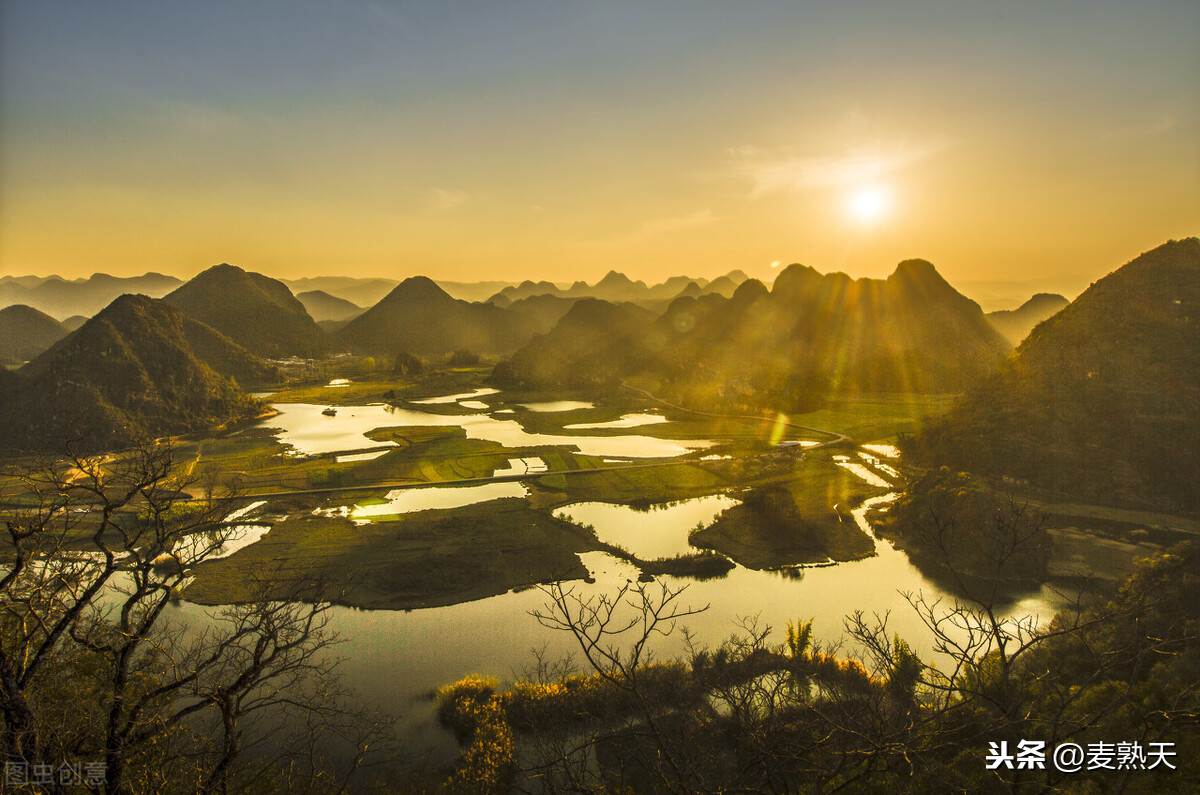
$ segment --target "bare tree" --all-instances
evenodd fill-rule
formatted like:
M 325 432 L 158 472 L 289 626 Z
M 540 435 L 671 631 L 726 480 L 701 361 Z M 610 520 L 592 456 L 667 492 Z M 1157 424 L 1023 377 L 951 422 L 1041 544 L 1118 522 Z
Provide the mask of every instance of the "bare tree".
M 6 565 L 0 583 L 0 745 L 8 763 L 43 770 L 86 759 L 92 784 L 108 793 L 186 791 L 231 792 L 270 773 L 281 789 L 305 776 L 308 784 L 344 788 L 347 781 L 331 779 L 315 761 L 306 767 L 281 764 L 298 749 L 267 728 L 284 725 L 322 731 L 379 725 L 352 713 L 336 680 L 328 604 L 316 586 L 285 601 L 258 600 L 219 611 L 204 627 L 177 626 L 168 610 L 198 565 L 218 554 L 233 531 L 236 494 L 216 495 L 211 483 L 196 500 L 187 493 L 195 483 L 179 475 L 171 445 L 146 445 L 106 458 L 70 456 L 16 471 L 21 501 L 4 512 Z M 351 769 L 364 761 L 361 751 L 351 751 Z M 45 789 L 63 788 L 58 776 Z M 265 595 L 269 572 L 262 574 Z
M 908 601 L 926 626 L 933 656 L 925 660 L 887 626 L 887 616 L 851 615 L 845 623 L 851 643 L 837 654 L 812 644 L 810 623 L 790 623 L 785 644 L 772 643 L 770 628 L 745 620 L 731 639 L 712 650 L 689 644 L 687 661 L 653 662 L 647 654 L 654 638 L 694 611 L 680 606 L 681 589 L 629 583 L 610 596 L 585 596 L 565 586 L 548 587 L 549 602 L 536 620 L 574 636 L 590 671 L 584 678 L 539 665 L 543 690 L 518 681 L 508 692 L 486 692 L 480 702 L 526 736 L 519 783 L 529 791 L 779 792 L 898 791 L 1054 791 L 1074 782 L 1103 791 L 1192 791 L 1200 772 L 1194 753 L 1200 721 L 1200 682 L 1194 674 L 1200 643 L 1193 604 L 1200 598 L 1200 567 L 1195 549 L 1185 545 L 1147 563 L 1116 593 L 1105 599 L 1075 598 L 1048 624 L 1006 615 L 994 584 L 939 601 L 908 594 Z M 1063 742 L 1110 750 L 1122 739 L 1131 748 L 1178 742 L 1178 777 L 1164 764 L 1158 772 L 1139 769 L 1135 750 L 1123 769 L 1065 773 L 1054 766 L 1050 752 Z M 1031 554 L 1021 544 L 1042 544 L 1039 526 L 1023 509 L 996 513 L 995 566 L 1003 569 L 1017 556 Z M 1042 743 L 1042 765 L 984 765 L 990 747 L 1016 749 L 1023 743 Z M 585 679 L 603 683 L 604 708 L 597 707 Z M 963 558 L 943 552 L 949 570 Z M 935 536 L 949 537 L 949 528 L 930 526 Z

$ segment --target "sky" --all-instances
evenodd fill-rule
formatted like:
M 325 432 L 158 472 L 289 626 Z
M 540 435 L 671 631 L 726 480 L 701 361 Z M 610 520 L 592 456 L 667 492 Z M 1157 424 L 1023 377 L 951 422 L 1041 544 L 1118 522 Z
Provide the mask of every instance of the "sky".
M 712 277 L 736 268 L 765 280 L 791 261 L 858 276 L 884 277 L 902 258 L 928 258 L 953 283 L 1019 282 L 1074 292 L 1156 244 L 1200 233 L 1200 4 L 1194 0 L 983 2 L 580 1 L 388 2 L 304 0 L 244 2 L 0 0 L 0 274 L 134 275 L 153 270 L 186 278 L 221 261 L 282 278 L 328 275 L 594 282 L 612 268 L 653 283 L 675 274 Z

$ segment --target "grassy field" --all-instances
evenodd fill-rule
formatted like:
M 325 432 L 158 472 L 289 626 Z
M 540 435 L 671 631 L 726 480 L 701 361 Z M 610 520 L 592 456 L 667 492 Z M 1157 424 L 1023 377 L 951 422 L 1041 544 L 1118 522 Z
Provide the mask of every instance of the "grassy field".
M 388 399 L 411 400 L 446 394 L 470 391 L 481 386 L 489 367 L 447 369 L 421 378 L 391 377 L 384 371 L 364 376 L 356 373 L 347 386 L 330 387 L 328 382 L 342 375 L 337 369 L 331 369 L 319 383 L 308 383 L 292 385 L 271 394 L 265 399 L 273 403 L 305 403 L 338 406 L 380 403 Z
M 682 462 L 659 467 L 591 472 L 565 477 L 552 475 L 542 476 L 535 481 L 536 491 L 533 498 L 538 508 L 552 509 L 573 502 L 594 501 L 627 504 L 656 504 L 717 493 L 734 485 L 725 478 L 696 463 Z
M 817 411 L 789 416 L 790 422 L 842 432 L 858 443 L 893 442 L 901 435 L 916 433 L 925 418 L 938 416 L 947 411 L 956 395 L 887 394 L 848 398 L 831 398 L 825 407 Z
M 260 541 L 226 558 L 199 565 L 183 598 L 204 604 L 242 602 L 264 597 L 320 599 L 367 608 L 405 609 L 451 604 L 477 599 L 536 583 L 587 577 L 587 572 L 575 553 L 599 549 L 597 542 L 578 527 L 531 508 L 523 499 L 502 499 L 453 510 L 424 511 L 392 520 L 357 526 L 347 519 L 302 515 L 280 522 Z M 268 579 L 265 594 L 256 582 L 256 574 Z
M 424 427 L 380 427 L 363 437 L 361 449 L 389 448 L 373 460 L 339 461 L 337 454 L 294 456 L 267 427 L 245 427 L 209 438 L 178 441 L 176 451 L 182 478 L 197 495 L 206 487 L 234 486 L 247 495 L 343 488 L 336 496 L 314 493 L 271 499 L 267 512 L 286 516 L 260 541 L 227 558 L 200 565 L 185 598 L 208 604 L 256 599 L 255 580 L 266 573 L 277 579 L 267 596 L 286 599 L 301 593 L 363 607 L 404 608 L 448 604 L 486 596 L 533 583 L 588 575 L 574 553 L 604 548 L 583 529 L 551 517 L 552 510 L 571 503 L 593 501 L 645 506 L 722 493 L 738 496 L 768 488 L 785 489 L 794 508 L 784 530 L 749 511 L 735 507 L 697 538 L 697 542 L 754 569 L 862 557 L 874 548 L 848 517 L 850 508 L 876 491 L 830 461 L 826 452 L 801 455 L 799 448 L 771 451 L 774 420 L 707 417 L 665 409 L 626 389 L 590 396 L 575 394 L 503 393 L 481 397 L 493 410 L 509 406 L 527 432 L 576 436 L 645 435 L 668 439 L 713 439 L 719 447 L 645 468 L 613 469 L 619 465 L 560 446 L 510 447 L 468 437 L 453 417 L 470 411 L 456 404 L 428 404 L 411 407 L 447 417 L 444 425 Z M 379 517 L 364 525 L 312 511 L 381 501 L 384 491 L 397 485 L 488 478 L 511 458 L 542 458 L 549 472 L 524 481 L 531 495 L 454 509 Z M 847 433 L 858 441 L 884 441 L 914 430 L 922 417 L 946 410 L 948 397 L 886 396 L 835 402 L 819 411 L 787 418 L 792 422 Z M 424 380 L 358 380 L 345 387 L 329 388 L 326 381 L 289 387 L 268 397 L 271 402 L 343 406 L 411 400 L 470 391 L 481 386 L 486 367 L 444 371 Z M 671 422 L 624 429 L 563 430 L 565 425 L 608 422 L 628 413 L 663 412 Z M 652 565 L 628 558 L 646 570 L 716 572 L 724 559 L 711 556 Z M 531 411 L 519 404 L 578 399 L 594 406 L 556 413 Z M 733 457 L 726 460 L 698 460 L 716 451 Z
M 756 507 L 751 499 L 722 513 L 713 524 L 692 534 L 689 540 L 694 546 L 717 551 L 749 569 L 773 569 L 791 565 L 860 559 L 874 554 L 874 543 L 853 521 L 849 511 L 864 499 L 880 492 L 826 459 L 812 461 L 791 476 L 775 482 L 769 508 Z

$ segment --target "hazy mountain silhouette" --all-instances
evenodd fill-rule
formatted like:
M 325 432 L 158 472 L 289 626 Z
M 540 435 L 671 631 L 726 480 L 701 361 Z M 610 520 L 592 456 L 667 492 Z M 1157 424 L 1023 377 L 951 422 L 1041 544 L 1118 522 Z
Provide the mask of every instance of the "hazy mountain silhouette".
M 918 462 L 1028 481 L 1032 485 L 1098 501 L 1166 509 L 1200 510 L 1200 316 L 1200 238 L 1170 242 L 1144 254 L 1094 284 L 1067 307 L 1036 327 L 1000 371 L 964 396 L 942 420 L 927 427 L 909 447 Z
M 727 297 L 731 297 L 739 284 L 728 276 L 720 276 L 701 289 L 702 294 L 718 294 Z
M 583 388 L 609 385 L 647 362 L 648 354 L 644 342 L 654 322 L 652 314 L 632 304 L 616 304 L 596 298 L 582 298 L 577 301 L 548 334 L 536 337 L 514 354 L 511 359 L 497 365 L 492 374 L 492 382 L 498 386 L 513 389 Z
M 356 352 L 386 354 L 404 351 L 415 354 L 432 354 L 463 350 L 479 353 L 510 352 L 533 336 L 535 324 L 527 317 L 487 303 L 469 303 L 453 298 L 428 277 L 417 276 L 404 280 L 374 306 L 350 322 L 334 335 L 336 339 Z
M 502 306 L 506 306 L 517 300 L 544 295 L 563 297 L 567 296 L 572 290 L 563 290 L 553 283 L 548 281 L 539 281 L 525 280 L 518 284 L 506 286 L 488 298 L 487 302 Z
M 296 298 L 303 304 L 307 312 L 318 324 L 322 321 L 347 321 L 363 313 L 364 308 L 344 299 L 339 298 L 321 290 L 314 290 L 297 294 Z
M 139 440 L 203 429 L 256 413 L 262 404 L 248 397 L 232 380 L 217 373 L 196 355 L 188 336 L 205 338 L 207 345 L 220 346 L 221 339 L 211 330 L 187 329 L 197 325 L 168 303 L 138 295 L 124 295 L 19 371 L 16 387 L 0 395 L 0 437 L 6 447 L 31 450 L 45 449 L 87 452 L 122 447 Z
M 727 300 L 718 294 L 678 298 L 652 326 L 633 314 L 590 308 L 585 334 L 572 310 L 549 334 L 520 350 L 499 374 L 528 386 L 552 386 L 563 381 L 562 373 L 573 367 L 586 370 L 597 359 L 588 346 L 598 346 L 606 352 L 601 370 L 608 380 L 637 373 L 660 379 L 661 394 L 697 405 L 801 407 L 828 393 L 960 391 L 992 371 L 1011 348 L 988 323 L 978 305 L 956 292 L 927 261 L 903 261 L 888 280 L 852 279 L 844 274 L 824 274 L 795 264 L 781 273 L 770 290 L 759 280 L 745 279 Z M 602 340 L 601 323 L 617 324 L 606 331 L 616 343 Z
M 643 280 L 636 281 L 617 271 L 610 271 L 593 286 L 579 280 L 566 289 L 547 281 L 527 281 L 504 288 L 490 297 L 487 302 L 506 307 L 519 299 L 545 295 L 574 298 L 592 297 L 615 303 L 630 302 L 659 311 L 686 290 L 690 295 L 695 291 L 720 293 L 727 296 L 731 295 L 735 287 L 747 278 L 742 271 L 734 271 L 711 282 L 705 279 L 682 276 L 673 276 L 659 284 L 648 286 Z M 689 287 L 694 283 L 696 288 Z
M 329 276 L 281 280 L 296 294 L 319 290 L 362 307 L 368 307 L 378 302 L 400 282 L 394 279 Z
M 75 315 L 91 316 L 107 305 L 118 296 L 125 293 L 139 293 L 157 297 L 161 297 L 182 283 L 180 279 L 156 273 L 148 273 L 142 276 L 123 278 L 97 273 L 88 278 L 69 281 L 57 276 L 44 277 L 0 277 L 0 306 L 15 304 L 27 305 L 60 319 Z
M 0 365 L 9 364 L 21 364 L 37 356 L 69 333 L 69 329 L 63 324 L 43 312 L 25 305 L 13 305 L 0 309 Z
M 189 316 L 210 326 L 257 355 L 275 358 L 293 355 L 314 356 L 328 350 L 328 338 L 309 315 L 302 304 L 282 282 L 226 263 L 209 268 L 166 296 L 165 300 Z
M 1001 310 L 987 313 L 987 318 L 998 331 L 1015 346 L 1021 342 L 1037 324 L 1054 315 L 1070 303 L 1063 295 L 1038 292 L 1016 310 Z
M 602 279 L 590 288 L 589 296 L 612 302 L 635 300 L 644 297 L 649 289 L 645 282 L 640 280 L 634 281 L 624 274 L 614 270 L 608 272 Z
M 512 301 L 506 308 L 511 312 L 518 314 L 527 318 L 534 333 L 543 334 L 551 330 L 576 302 L 582 299 L 549 295 L 537 295 Z

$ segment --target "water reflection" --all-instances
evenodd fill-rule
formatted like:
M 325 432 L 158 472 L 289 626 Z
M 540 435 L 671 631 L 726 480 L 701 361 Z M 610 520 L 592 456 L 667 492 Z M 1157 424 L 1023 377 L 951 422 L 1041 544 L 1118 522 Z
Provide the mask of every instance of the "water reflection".
M 627 414 L 616 420 L 596 423 L 582 423 L 563 425 L 564 430 L 578 430 L 637 427 L 641 426 L 668 422 L 667 417 L 657 414 Z
M 454 738 L 437 723 L 435 705 L 426 697 L 434 688 L 476 672 L 510 681 L 534 662 L 529 649 L 544 649 L 550 660 L 580 654 L 572 637 L 540 626 L 528 613 L 545 608 L 548 596 L 535 588 L 456 605 L 409 611 L 364 610 L 334 607 L 330 627 L 346 641 L 336 649 L 347 683 L 355 688 L 360 698 L 397 719 L 397 731 L 412 749 L 431 749 L 436 759 L 452 759 L 458 750 Z M 782 642 L 781 632 L 788 620 L 813 619 L 817 639 L 832 642 L 843 636 L 843 617 L 859 609 L 868 615 L 889 613 L 889 629 L 907 639 L 918 653 L 933 659 L 929 631 L 901 593 L 913 592 L 952 603 L 954 598 L 925 579 L 906 557 L 881 539 L 877 557 L 834 566 L 771 572 L 735 568 L 724 578 L 702 582 L 662 576 L 660 582 L 674 588 L 686 586 L 680 605 L 709 608 L 685 621 L 698 643 L 714 646 L 736 631 L 737 621 L 752 616 L 775 629 L 773 641 Z M 638 569 L 603 552 L 579 554 L 594 581 L 567 583 L 581 597 L 612 595 L 623 585 L 637 581 Z M 1045 623 L 1061 600 L 1049 588 L 1031 592 L 1003 608 L 1001 617 L 1030 615 Z M 175 615 L 196 632 L 210 625 L 216 610 L 184 603 Z M 679 632 L 652 639 L 650 650 L 661 658 L 686 654 L 684 638 Z M 866 512 L 895 498 L 892 493 L 873 498 L 853 512 L 855 520 L 869 531 Z M 625 518 L 654 517 L 665 512 L 630 513 Z M 682 527 L 695 523 L 680 516 Z M 652 583 L 648 587 L 656 594 L 659 585 Z
M 496 468 L 493 472 L 493 476 L 536 474 L 546 473 L 548 469 L 546 462 L 541 457 L 528 457 L 524 458 L 509 458 L 504 467 Z
M 834 461 L 836 465 L 849 471 L 862 480 L 870 485 L 882 488 L 891 488 L 893 485 L 865 465 L 853 462 L 846 455 L 834 455 Z
M 342 407 L 335 416 L 325 416 L 321 405 L 294 403 L 278 403 L 273 406 L 279 413 L 263 421 L 263 427 L 279 429 L 278 440 L 283 444 L 290 446 L 296 455 L 312 455 L 339 452 L 373 446 L 395 446 L 394 442 L 373 442 L 363 435 L 371 430 L 394 424 L 389 408 L 380 404 Z M 444 424 L 450 424 L 446 418 L 440 418 Z
M 368 452 L 335 456 L 335 463 L 349 463 L 373 460 L 387 454 L 390 450 L 384 449 L 385 450 L 372 451 Z
M 388 492 L 385 498 L 387 502 L 353 506 L 349 513 L 350 517 L 356 519 L 407 513 L 425 510 L 455 508 L 506 497 L 528 497 L 528 490 L 518 482 L 500 482 L 475 486 L 399 489 Z
M 480 397 L 488 395 L 497 394 L 499 390 L 492 388 L 479 388 L 470 392 L 447 395 L 411 401 L 411 403 L 421 405 L 431 405 L 446 404 Z
M 897 458 L 901 455 L 897 446 L 885 444 L 864 444 L 860 446 L 867 450 L 889 458 Z
M 451 758 L 458 750 L 453 738 L 438 725 L 433 704 L 425 697 L 433 688 L 475 672 L 510 679 L 532 663 L 531 648 L 544 648 L 551 660 L 579 652 L 572 637 L 541 627 L 528 613 L 544 607 L 548 597 L 534 588 L 457 605 L 409 611 L 379 611 L 333 608 L 331 625 L 346 641 L 336 651 L 345 661 L 343 671 L 362 699 L 398 718 L 400 734 L 414 747 L 434 746 L 437 758 Z M 733 633 L 739 620 L 751 616 L 779 631 L 790 620 L 813 619 L 816 637 L 831 642 L 843 635 L 843 617 L 855 611 L 890 616 L 888 628 L 907 639 L 918 653 L 933 659 L 929 631 L 902 594 L 909 591 L 953 604 L 953 597 L 928 580 L 889 542 L 876 538 L 877 556 L 850 563 L 770 572 L 735 567 L 724 578 L 702 581 L 662 576 L 658 581 L 673 588 L 687 586 L 680 603 L 709 609 L 686 620 L 698 643 L 716 645 Z M 305 454 L 354 450 L 379 444 L 365 439 L 364 433 L 379 427 L 461 425 L 470 438 L 493 440 L 512 447 L 542 444 L 571 444 L 599 456 L 677 455 L 691 445 L 706 446 L 708 441 L 682 442 L 635 436 L 585 437 L 526 433 L 517 422 L 481 415 L 448 417 L 383 406 L 343 407 L 336 417 L 321 417 L 320 406 L 280 404 L 280 415 L 263 423 L 280 429 L 278 440 Z M 576 503 L 556 512 L 593 526 L 601 540 L 622 545 L 640 557 L 653 558 L 688 552 L 687 533 L 737 501 L 717 495 L 645 512 L 603 503 Z M 357 518 L 467 504 L 503 496 L 524 496 L 526 490 L 517 482 L 466 487 L 399 490 L 388 494 L 388 503 L 345 508 Z M 607 595 L 638 579 L 638 569 L 601 551 L 579 554 L 593 581 L 568 583 L 580 597 Z M 1044 623 L 1063 600 L 1045 587 L 1018 595 L 1002 609 L 1003 616 L 1031 616 Z M 893 493 L 872 498 L 852 511 L 855 522 L 874 538 L 867 512 L 897 498 Z M 662 658 L 686 652 L 681 633 L 653 639 L 652 650 Z M 177 616 L 199 631 L 211 623 L 212 610 L 183 604 Z M 532 411 L 565 411 L 593 406 L 580 400 L 524 405 Z M 858 476 L 868 474 L 882 481 L 866 464 L 887 472 L 877 460 L 839 461 Z M 532 458 L 511 459 L 503 470 L 531 467 Z M 887 445 L 863 446 L 879 456 L 892 457 Z M 479 392 L 444 397 L 470 400 Z
M 601 541 L 622 547 L 636 556 L 647 560 L 678 555 L 696 551 L 688 542 L 688 534 L 699 524 L 709 525 L 719 513 L 737 504 L 737 500 L 720 495 L 716 495 L 653 507 L 649 510 L 637 510 L 628 506 L 597 502 L 575 503 L 556 510 L 555 517 L 569 518 L 576 523 L 592 526 Z
M 538 413 L 545 413 L 562 412 L 583 409 L 589 409 L 594 408 L 594 403 L 585 401 L 563 400 L 556 401 L 538 402 L 516 404 L 525 408 L 530 411 Z
M 636 458 L 674 457 L 713 445 L 712 440 L 667 440 L 635 435 L 595 437 L 529 433 L 516 420 L 500 419 L 487 415 L 445 416 L 380 404 L 342 407 L 335 416 L 323 416 L 321 406 L 311 404 L 275 403 L 278 414 L 263 421 L 263 427 L 279 429 L 278 441 L 291 447 L 296 455 L 311 455 L 356 450 L 369 446 L 394 445 L 394 442 L 374 442 L 363 435 L 377 428 L 408 426 L 422 427 L 456 425 L 463 427 L 468 438 L 493 441 L 508 447 L 527 447 L 545 445 L 574 446 L 587 455 Z

